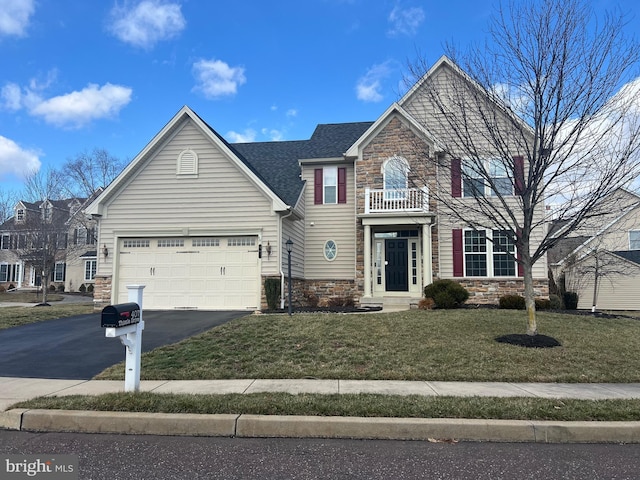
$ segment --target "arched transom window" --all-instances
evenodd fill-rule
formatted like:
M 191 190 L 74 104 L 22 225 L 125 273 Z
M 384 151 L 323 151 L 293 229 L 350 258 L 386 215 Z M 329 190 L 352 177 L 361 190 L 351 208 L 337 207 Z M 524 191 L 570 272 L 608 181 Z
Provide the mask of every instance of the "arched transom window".
M 389 200 L 405 198 L 408 186 L 408 180 L 409 164 L 405 158 L 398 156 L 392 156 L 383 163 L 382 169 L 385 195 L 385 199 Z

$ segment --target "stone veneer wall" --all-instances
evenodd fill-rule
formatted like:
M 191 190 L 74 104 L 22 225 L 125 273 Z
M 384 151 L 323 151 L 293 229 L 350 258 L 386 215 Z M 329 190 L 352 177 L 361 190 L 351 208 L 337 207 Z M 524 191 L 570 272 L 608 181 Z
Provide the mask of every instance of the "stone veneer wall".
M 111 304 L 112 279 L 111 275 L 96 275 L 95 280 L 93 296 L 94 306 L 94 310 L 98 311 L 107 306 Z
M 409 188 L 419 188 L 426 184 L 431 192 L 436 188 L 436 173 L 435 162 L 430 159 L 431 153 L 426 144 L 415 134 L 413 130 L 395 116 L 365 148 L 361 158 L 356 161 L 355 167 L 356 189 L 356 212 L 360 214 L 365 212 L 365 188 L 380 189 L 384 188 L 383 180 L 382 165 L 386 160 L 396 155 L 401 156 L 407 160 L 410 166 L 409 179 Z M 356 219 L 356 246 L 357 250 L 356 269 L 356 283 L 359 297 L 364 294 L 364 269 L 366 263 L 364 257 L 364 228 L 360 219 Z M 438 244 L 437 227 L 432 228 L 432 261 L 434 278 L 439 272 Z M 429 208 L 431 212 L 437 212 L 437 203 L 431 194 L 429 200 Z
M 454 279 L 468 290 L 470 295 L 467 304 L 498 304 L 500 296 L 509 295 L 517 295 L 524 296 L 524 284 L 523 279 L 519 278 L 518 279 L 500 280 L 484 278 L 485 279 Z M 534 293 L 537 298 L 549 298 L 549 290 L 548 279 L 534 279 Z
M 351 299 L 356 303 L 360 296 L 354 280 L 307 280 L 294 278 L 292 285 L 292 303 L 294 308 L 311 306 L 313 295 L 317 298 L 319 306 L 326 306 L 328 301 L 332 299 Z M 261 291 L 261 310 L 268 309 L 264 286 L 264 279 L 268 277 L 263 277 Z M 286 300 L 288 297 L 288 280 L 285 279 L 283 293 Z M 285 300 L 285 307 L 287 303 Z

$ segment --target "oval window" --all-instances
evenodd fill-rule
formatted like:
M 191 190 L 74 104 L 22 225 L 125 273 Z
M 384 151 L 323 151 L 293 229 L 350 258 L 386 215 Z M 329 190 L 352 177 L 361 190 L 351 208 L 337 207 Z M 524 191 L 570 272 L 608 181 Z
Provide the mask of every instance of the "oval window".
M 324 255 L 327 260 L 331 261 L 335 259 L 337 255 L 337 247 L 336 243 L 332 240 L 327 240 L 324 246 Z

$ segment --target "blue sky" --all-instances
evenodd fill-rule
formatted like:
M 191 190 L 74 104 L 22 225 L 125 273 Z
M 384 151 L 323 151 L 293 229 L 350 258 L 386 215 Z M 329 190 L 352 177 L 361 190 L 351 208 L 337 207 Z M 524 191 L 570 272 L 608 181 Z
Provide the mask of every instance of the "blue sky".
M 245 0 L 222 1 L 199 0 L 0 0 L 0 190 L 20 190 L 22 177 L 28 170 L 60 166 L 66 160 L 99 147 L 122 159 L 132 159 L 183 105 L 188 105 L 230 142 L 307 139 L 317 124 L 375 120 L 402 93 L 406 64 L 421 55 L 433 63 L 443 54 L 445 41 L 464 47 L 484 40 L 495 1 L 487 0 Z M 640 7 L 635 0 L 594 0 L 596 14 L 617 5 L 631 16 L 629 32 L 640 32 Z

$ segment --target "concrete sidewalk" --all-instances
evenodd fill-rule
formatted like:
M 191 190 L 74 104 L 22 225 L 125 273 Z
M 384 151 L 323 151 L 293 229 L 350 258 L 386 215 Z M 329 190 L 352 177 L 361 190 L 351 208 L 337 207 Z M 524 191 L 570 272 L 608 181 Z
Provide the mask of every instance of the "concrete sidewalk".
M 454 419 L 320 417 L 240 415 L 209 415 L 37 410 L 17 410 L 0 411 L 0 428 L 39 431 L 75 431 L 79 432 L 206 436 L 358 438 L 413 439 L 454 439 L 478 441 L 640 443 L 640 422 L 560 422 Z M 640 384 L 568 384 L 546 383 L 456 382 L 289 379 L 270 380 L 257 379 L 182 381 L 141 381 L 141 391 L 161 393 L 210 394 L 273 392 L 335 394 L 372 393 L 390 395 L 525 397 L 552 398 L 569 398 L 591 400 L 640 398 Z M 15 403 L 40 396 L 94 395 L 124 391 L 124 381 L 66 380 L 0 377 L 0 410 L 5 410 Z
M 140 391 L 159 393 L 212 394 L 272 392 L 334 394 L 357 394 L 362 393 L 392 395 L 520 397 L 557 398 L 567 398 L 591 400 L 616 399 L 640 399 L 640 383 L 622 384 L 596 383 L 583 384 L 565 383 L 454 382 L 422 381 L 341 380 L 301 379 L 239 379 L 235 380 L 177 380 L 141 381 Z M 12 404 L 40 396 L 93 395 L 124 391 L 124 381 L 84 380 L 70 380 L 0 377 L 0 410 L 5 410 Z

